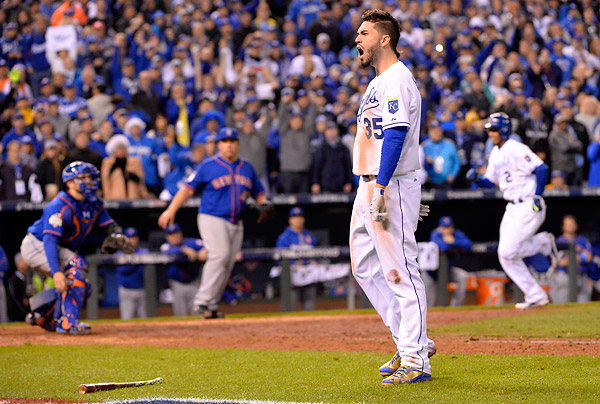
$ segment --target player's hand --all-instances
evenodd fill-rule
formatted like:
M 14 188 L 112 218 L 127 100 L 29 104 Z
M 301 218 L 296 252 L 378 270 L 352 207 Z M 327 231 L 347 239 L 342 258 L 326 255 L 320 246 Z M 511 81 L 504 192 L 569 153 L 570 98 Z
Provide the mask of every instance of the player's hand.
M 429 215 L 430 209 L 429 205 L 426 205 L 420 204 L 419 211 L 419 215 L 418 219 L 419 221 L 423 221 L 423 217 L 427 217 Z
M 53 275 L 53 279 L 55 288 L 56 289 L 60 292 L 63 292 L 67 290 L 67 281 L 65 276 L 63 272 L 58 272 Z
M 373 196 L 371 202 L 369 210 L 373 221 L 382 222 L 386 220 L 388 215 L 385 209 L 385 204 L 384 195 L 385 189 L 381 188 L 375 187 L 373 192 Z
M 470 168 L 467 172 L 465 176 L 466 179 L 473 182 L 477 181 L 479 176 L 477 172 L 474 168 Z
M 167 209 L 159 216 L 158 223 L 158 224 L 161 228 L 166 229 L 169 225 L 173 223 L 175 218 L 175 212 L 173 212 L 168 209 Z
M 534 195 L 533 200 L 533 204 L 532 208 L 534 212 L 540 212 L 543 208 L 542 203 L 543 199 L 542 197 L 538 195 Z

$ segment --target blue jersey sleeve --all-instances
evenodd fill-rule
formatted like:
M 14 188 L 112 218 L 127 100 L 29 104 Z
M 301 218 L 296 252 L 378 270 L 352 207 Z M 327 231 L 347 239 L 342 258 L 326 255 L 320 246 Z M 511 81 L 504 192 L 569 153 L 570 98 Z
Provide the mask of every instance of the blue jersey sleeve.
M 100 211 L 98 215 L 97 222 L 98 227 L 102 228 L 107 226 L 114 222 L 114 221 L 110 216 L 106 210 L 104 206 L 102 206 Z
M 207 182 L 207 173 L 210 167 L 207 166 L 208 162 L 202 162 L 197 168 L 186 180 L 185 185 L 187 187 L 195 192 L 201 189 Z
M 201 251 L 204 247 L 204 245 L 201 239 L 197 239 L 192 238 L 185 240 L 185 245 L 188 247 L 193 249 L 197 251 Z
M 380 163 L 380 167 L 377 179 L 377 184 L 387 186 L 398 164 L 408 129 L 406 126 L 399 126 L 386 129 L 384 129 L 384 138 L 382 146 L 382 151 Z
M 56 273 L 61 271 L 58 255 L 58 236 L 49 233 L 45 233 L 43 237 L 43 245 L 46 257 L 48 261 L 52 276 Z

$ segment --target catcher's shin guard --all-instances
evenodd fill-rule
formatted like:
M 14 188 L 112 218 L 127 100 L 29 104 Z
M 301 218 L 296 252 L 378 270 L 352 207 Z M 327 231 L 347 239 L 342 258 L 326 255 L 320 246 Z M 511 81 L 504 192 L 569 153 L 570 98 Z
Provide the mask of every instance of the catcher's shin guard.
M 87 262 L 82 257 L 76 256 L 69 262 L 69 266 L 65 272 L 69 285 L 67 290 L 59 294 L 60 302 L 59 310 L 55 311 L 55 316 L 58 320 L 57 331 L 63 333 L 71 332 L 72 327 L 75 331 L 80 328 L 79 317 L 82 306 L 91 289 L 86 277 L 87 273 Z

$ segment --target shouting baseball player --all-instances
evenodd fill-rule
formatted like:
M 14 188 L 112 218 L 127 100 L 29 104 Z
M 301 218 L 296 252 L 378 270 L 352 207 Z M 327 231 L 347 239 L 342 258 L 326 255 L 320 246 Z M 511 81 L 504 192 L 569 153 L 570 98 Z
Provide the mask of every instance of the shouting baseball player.
M 106 211 L 102 199 L 97 196 L 100 178 L 97 168 L 90 163 L 76 161 L 64 168 L 62 175 L 67 191 L 61 191 L 44 209 L 41 218 L 28 228 L 28 233 L 21 243 L 21 255 L 28 265 L 53 277 L 55 291 L 39 293 L 45 300 L 39 304 L 33 304 L 26 320 L 33 325 L 39 325 L 50 331 L 72 334 L 89 334 L 91 330 L 89 325 L 79 321 L 79 313 L 91 287 L 86 279 L 88 266 L 86 260 L 75 253 L 83 243 L 86 237 L 96 225 L 105 230 L 108 235 L 102 246 L 103 253 L 113 253 L 119 250 L 128 253 L 134 252 L 130 242 Z M 32 302 L 38 302 L 40 297 L 32 296 Z
M 399 22 L 392 16 L 383 10 L 371 10 L 364 12 L 356 41 L 359 61 L 363 67 L 374 66 L 376 76 L 370 83 L 362 99 L 357 119 L 358 128 L 354 146 L 353 172 L 361 178 L 354 203 L 350 229 L 350 249 L 353 274 L 374 307 L 391 332 L 398 349 L 396 355 L 379 370 L 384 378 L 383 385 L 395 385 L 431 380 L 431 368 L 429 362 L 429 344 L 433 355 L 435 347 L 428 339 L 426 322 L 427 308 L 424 285 L 420 275 L 417 261 L 418 249 L 414 233 L 418 223 L 421 194 L 421 185 L 415 172 L 420 168 L 418 153 L 421 108 L 421 98 L 414 77 L 400 60 L 396 48 L 400 33 Z
M 485 127 L 494 146 L 490 154 L 487 169 L 482 177 L 472 168 L 467 174 L 467 178 L 484 188 L 493 188 L 497 182 L 503 194 L 503 198 L 508 201 L 500 227 L 499 235 L 498 256 L 503 269 L 511 279 L 524 293 L 525 301 L 517 303 L 515 307 L 521 310 L 547 305 L 549 300 L 545 292 L 530 273 L 522 259 L 540 253 L 551 258 L 551 270 L 555 269 L 557 262 L 557 250 L 554 236 L 547 232 L 536 233 L 546 217 L 546 206 L 542 196 L 547 179 L 548 167 L 528 146 L 509 138 L 512 133 L 511 121 L 507 113 L 499 112 L 490 115 Z
M 243 238 L 243 223 L 241 219 L 246 205 L 247 198 L 253 196 L 262 212 L 259 221 L 267 218 L 274 213 L 273 206 L 267 200 L 262 186 L 252 166 L 245 160 L 238 158 L 239 142 L 236 128 L 223 128 L 218 132 L 217 139 L 218 155 L 202 162 L 188 178 L 185 186 L 180 188 L 168 207 L 159 218 L 158 223 L 163 229 L 173 223 L 177 212 L 196 191 L 200 191 L 201 203 L 197 220 L 199 232 L 208 254 L 202 273 L 200 286 L 194 299 L 195 311 L 206 319 L 224 317 L 218 310 L 218 305 L 234 265 L 236 257 L 241 250 Z

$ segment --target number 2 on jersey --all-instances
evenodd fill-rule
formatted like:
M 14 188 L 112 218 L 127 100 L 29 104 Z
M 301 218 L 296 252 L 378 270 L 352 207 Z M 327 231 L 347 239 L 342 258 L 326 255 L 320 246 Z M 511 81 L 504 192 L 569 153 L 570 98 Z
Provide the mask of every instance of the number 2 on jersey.
M 377 139 L 383 139 L 382 125 L 381 127 L 382 118 L 373 118 L 372 121 L 369 118 L 365 117 L 363 122 L 365 126 L 366 134 L 367 139 L 370 139 L 373 135 Z
M 509 171 L 505 171 L 505 173 L 504 173 L 506 177 L 505 176 L 505 180 L 507 183 L 512 182 L 512 178 L 510 173 Z

